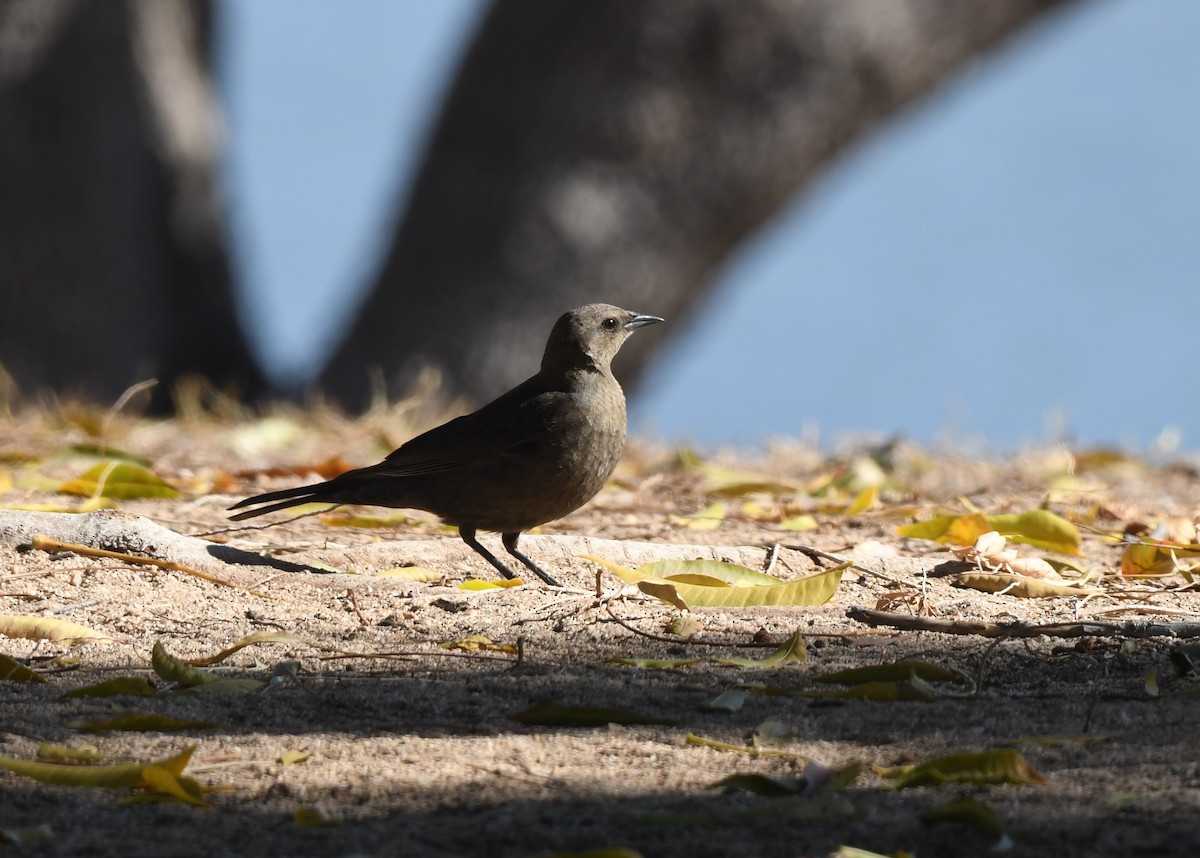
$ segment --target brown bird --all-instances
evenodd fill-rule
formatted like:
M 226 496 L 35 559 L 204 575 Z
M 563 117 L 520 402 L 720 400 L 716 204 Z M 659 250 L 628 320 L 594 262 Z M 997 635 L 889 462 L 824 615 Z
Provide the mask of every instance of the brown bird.
M 623 451 L 626 435 L 626 407 L 623 391 L 611 372 L 610 362 L 633 330 L 665 320 L 603 304 L 588 304 L 559 317 L 549 337 L 538 374 L 476 411 L 448 422 L 408 441 L 379 464 L 347 472 L 325 482 L 266 493 L 242 500 L 229 509 L 268 504 L 231 517 L 236 521 L 310 502 L 369 505 L 428 510 L 459 529 L 461 539 L 507 578 L 515 577 L 510 569 L 475 539 L 476 530 L 498 531 L 506 551 L 550 585 L 561 586 L 517 547 L 521 532 L 572 513 L 596 495 L 611 476 Z

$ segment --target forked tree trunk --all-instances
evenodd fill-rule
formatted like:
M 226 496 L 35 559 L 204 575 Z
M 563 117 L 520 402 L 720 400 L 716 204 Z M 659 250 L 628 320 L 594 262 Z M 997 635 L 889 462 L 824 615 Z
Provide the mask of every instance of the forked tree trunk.
M 327 392 L 356 407 L 365 404 L 373 370 L 399 393 L 423 363 L 440 367 L 450 390 L 482 401 L 533 372 L 554 317 L 571 306 L 601 300 L 668 317 L 673 332 L 711 286 L 716 270 L 733 250 L 848 145 L 1015 31 L 1068 0 L 735 0 L 496 0 L 458 72 L 393 242 L 355 325 L 320 381 Z M 663 338 L 635 338 L 621 355 L 629 379 Z M 796 271 L 796 289 L 821 289 Z

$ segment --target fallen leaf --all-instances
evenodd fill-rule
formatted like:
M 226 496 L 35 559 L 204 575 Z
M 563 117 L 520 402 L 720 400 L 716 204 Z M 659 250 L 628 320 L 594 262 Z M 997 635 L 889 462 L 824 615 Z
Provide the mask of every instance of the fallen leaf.
M 929 785 L 954 784 L 1002 784 L 1025 785 L 1045 784 L 1046 780 L 1030 766 L 1019 752 L 1009 749 L 996 749 L 982 752 L 967 752 L 940 757 L 918 765 L 889 768 L 876 767 L 876 774 L 892 783 L 888 785 L 893 789 Z
M 0 653 L 0 681 L 20 682 L 40 684 L 45 684 L 49 681 L 38 672 L 19 662 L 6 654 Z
M 153 498 L 170 499 L 180 497 L 176 488 L 147 469 L 138 465 L 114 461 L 95 465 L 78 478 L 62 483 L 57 490 L 63 493 L 87 497 L 94 496 L 119 499 Z
M 45 640 L 73 645 L 115 640 L 111 636 L 74 623 L 46 617 L 17 615 L 0 615 L 0 633 L 8 637 L 35 640 Z

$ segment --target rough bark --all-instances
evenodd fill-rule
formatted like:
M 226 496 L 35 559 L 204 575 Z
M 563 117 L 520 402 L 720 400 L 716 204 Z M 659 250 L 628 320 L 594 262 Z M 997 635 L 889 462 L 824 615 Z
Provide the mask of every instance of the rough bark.
M 208 0 L 124 0 L 120 2 L 78 2 L 74 0 L 0 0 L 0 279 L 0 365 L 24 393 L 48 389 L 110 400 L 135 381 L 158 376 L 160 398 L 184 375 L 199 374 L 218 384 L 257 390 L 260 380 L 236 321 L 216 167 L 222 128 L 206 58 L 210 13 Z
M 846 146 L 1015 31 L 1068 0 L 738 0 L 599 0 L 565 3 L 554 0 L 496 0 L 454 81 L 395 238 L 360 315 L 321 380 L 327 392 L 354 406 L 364 405 L 376 373 L 394 394 L 404 390 L 422 364 L 440 367 L 450 391 L 480 401 L 519 381 L 534 369 L 554 317 L 571 306 L 599 299 L 668 317 L 678 332 L 730 252 Z M 623 359 L 630 379 L 662 337 L 631 344 Z M 796 272 L 796 288 L 821 288 Z

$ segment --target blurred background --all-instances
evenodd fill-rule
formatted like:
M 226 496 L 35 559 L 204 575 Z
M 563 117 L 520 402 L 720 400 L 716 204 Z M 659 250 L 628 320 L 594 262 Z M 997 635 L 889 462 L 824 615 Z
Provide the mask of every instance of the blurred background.
M 38 80 L 54 51 L 13 53 L 0 71 L 0 114 L 17 114 L 23 135 L 0 129 L 0 171 L 32 170 L 42 184 L 7 196 L 13 231 L 59 235 L 43 252 L 0 254 L 0 291 L 33 318 L 52 302 L 65 333 L 54 344 L 80 353 L 35 359 L 25 324 L 0 322 L 0 359 L 22 389 L 68 389 L 108 355 L 114 370 L 77 386 L 104 397 L 145 369 L 167 379 L 197 372 L 253 392 L 319 387 L 351 408 L 404 391 L 424 365 L 438 366 L 449 392 L 480 401 L 532 372 L 553 317 L 573 304 L 602 299 L 669 317 L 671 324 L 635 341 L 620 376 L 630 381 L 635 432 L 708 446 L 798 435 L 817 441 L 897 435 L 973 449 L 1010 450 L 1032 442 L 1064 440 L 1164 451 L 1196 446 L 1195 365 L 1189 357 L 1200 259 L 1200 109 L 1198 105 L 1200 5 L 1188 0 L 1015 0 L 1008 4 L 938 0 L 755 0 L 744 4 L 587 1 L 560 10 L 549 0 L 311 3 L 276 0 L 116 4 L 72 38 L 71 3 L 51 23 L 20 0 L 2 0 L 0 37 L 23 15 L 26 42 L 45 32 L 132 57 L 130 79 L 151 95 L 124 108 L 143 117 L 159 178 L 146 182 L 106 167 L 97 151 L 50 153 L 83 163 L 51 204 L 38 189 L 63 179 L 36 135 L 69 135 L 65 86 Z M 86 198 L 112 231 L 116 209 L 172 223 L 174 251 L 134 264 L 108 238 L 64 270 L 81 245 L 64 237 L 63 211 L 79 212 L 78 186 L 100 171 L 113 185 Z M 52 268 L 53 282 L 90 277 L 103 264 L 124 272 L 59 300 L 29 285 L 37 265 Z M 78 138 L 137 148 L 114 132 L 113 112 L 81 119 Z M 247 337 L 210 305 L 234 300 Z M 148 282 L 125 308 L 113 296 L 139 277 Z M 96 313 L 124 320 L 119 337 Z M 156 213 L 152 194 L 169 186 Z

